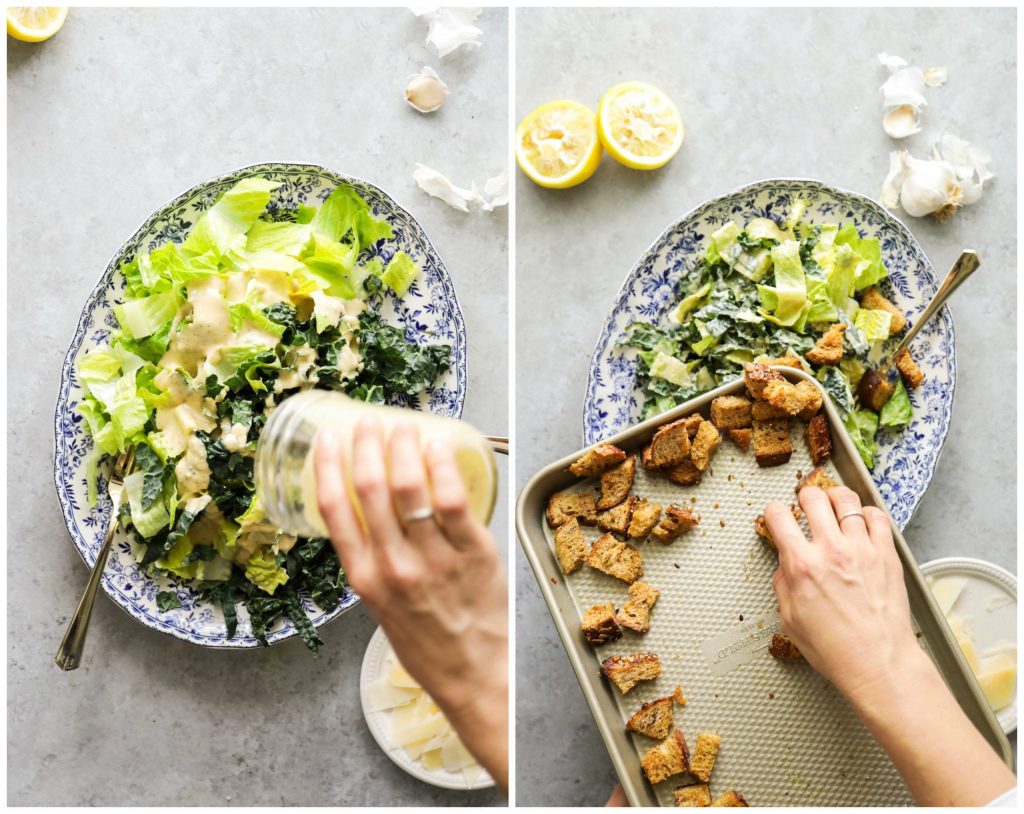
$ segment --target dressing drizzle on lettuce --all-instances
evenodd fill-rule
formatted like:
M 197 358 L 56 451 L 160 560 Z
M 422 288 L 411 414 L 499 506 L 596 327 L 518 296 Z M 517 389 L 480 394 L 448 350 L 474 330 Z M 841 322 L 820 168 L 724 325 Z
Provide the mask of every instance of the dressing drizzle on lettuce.
M 134 447 L 137 468 L 125 478 L 122 522 L 131 529 L 133 554 L 148 573 L 166 575 L 222 608 L 230 637 L 236 635 L 239 604 L 247 609 L 254 635 L 266 642 L 267 632 L 281 615 L 290 618 L 314 654 L 322 643 L 301 603 L 306 596 L 328 612 L 339 604 L 345 589 L 345 576 L 329 541 L 289 536 L 267 520 L 255 497 L 253 462 L 259 434 L 273 408 L 294 393 L 311 388 L 332 389 L 378 404 L 422 391 L 450 366 L 450 345 L 415 345 L 371 307 L 384 286 L 403 296 L 420 271 L 408 255 L 397 251 L 386 265 L 368 251 L 393 231 L 350 186 L 338 186 L 319 208 L 307 207 L 272 214 L 266 209 L 277 183 L 251 177 L 228 189 L 198 221 L 183 244 L 167 243 L 122 265 L 126 295 L 114 311 L 119 326 L 107 347 L 86 353 L 78 360 L 77 373 L 86 394 L 78 408 L 95 443 L 87 462 L 90 504 L 95 504 L 97 461 Z M 161 591 L 156 598 L 161 611 L 181 606 L 176 591 Z
M 879 427 L 898 428 L 906 425 L 911 418 L 909 396 L 902 384 L 880 414 L 858 409 L 853 394 L 864 370 L 881 358 L 883 344 L 888 340 L 891 316 L 887 311 L 859 308 L 857 293 L 887 278 L 877 238 L 861 238 L 854 225 L 809 225 L 800 221 L 807 206 L 798 200 L 785 224 L 758 217 L 742 225 L 729 221 L 709 235 L 704 259 L 680 282 L 679 301 L 663 326 L 639 321 L 628 326 L 624 344 L 639 350 L 638 381 L 644 395 L 643 418 L 648 419 L 742 374 L 743 363 L 794 355 L 801 358 L 832 398 L 866 465 L 872 468 L 877 451 L 875 437 Z M 838 366 L 813 366 L 804 357 L 823 333 L 834 323 L 845 322 L 844 357 Z

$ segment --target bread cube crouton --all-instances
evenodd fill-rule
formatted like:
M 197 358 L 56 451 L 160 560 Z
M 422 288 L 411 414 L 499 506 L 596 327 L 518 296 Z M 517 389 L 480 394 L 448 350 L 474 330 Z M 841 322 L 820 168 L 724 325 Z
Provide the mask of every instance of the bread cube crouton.
M 627 531 L 628 537 L 636 539 L 646 537 L 653 529 L 658 522 L 662 512 L 662 505 L 641 498 L 634 508 L 631 520 Z
M 799 418 L 806 422 L 811 420 L 817 415 L 821 408 L 823 403 L 823 392 L 817 385 L 805 380 L 801 380 L 796 386 L 797 391 L 804 401 L 804 405 L 798 414 Z
M 777 633 L 773 635 L 768 651 L 775 658 L 782 661 L 794 661 L 803 657 L 794 643 L 784 634 Z
M 593 606 L 587 610 L 581 624 L 581 630 L 588 643 L 594 646 L 598 646 L 620 639 L 622 631 L 616 619 L 614 606 L 610 603 L 604 603 Z
M 783 379 L 767 383 L 762 392 L 764 401 L 782 411 L 789 416 L 795 416 L 804 406 L 804 399 L 797 391 L 796 386 L 787 380 Z
M 712 456 L 721 443 L 721 435 L 712 423 L 708 421 L 702 421 L 696 434 L 691 444 L 690 459 L 694 466 L 702 472 L 707 470 Z
M 632 583 L 643 574 L 641 552 L 618 540 L 611 534 L 605 534 L 595 542 L 587 556 L 587 563 L 590 567 L 628 583 Z
M 903 331 L 906 326 L 906 318 L 902 311 L 883 295 L 876 286 L 871 286 L 863 292 L 860 302 L 860 307 L 869 310 L 883 310 L 889 312 L 892 316 L 889 331 L 890 336 Z
M 653 739 L 661 740 L 668 736 L 674 726 L 674 703 L 680 703 L 681 689 L 677 687 L 673 695 L 645 703 L 641 707 L 627 722 L 627 729 Z
M 641 466 L 646 470 L 658 469 L 657 468 L 654 463 L 651 445 L 647 445 L 642 449 L 641 456 Z
M 904 382 L 905 386 L 909 389 L 915 389 L 923 383 L 925 376 L 910 355 L 909 350 L 905 349 L 895 358 L 896 366 Z
M 661 743 L 647 751 L 641 758 L 641 765 L 644 773 L 650 783 L 655 784 L 675 775 L 688 772 L 689 754 L 686 742 L 681 731 L 677 729 Z
M 664 545 L 670 543 L 682 534 L 697 526 L 700 521 L 700 515 L 693 512 L 690 508 L 671 503 L 665 510 L 665 514 L 652 532 L 652 536 Z
M 660 427 L 653 437 L 650 447 L 651 451 L 651 461 L 654 468 L 661 468 L 678 464 L 688 456 L 690 448 L 690 439 L 687 427 L 687 418 Z
M 703 783 L 693 785 L 677 787 L 674 792 L 674 803 L 675 807 L 710 807 L 712 800 L 708 784 Z
M 687 431 L 688 436 L 692 441 L 698 429 L 700 424 L 704 419 L 699 413 L 695 413 L 680 419 Z
M 757 535 L 773 550 L 777 550 L 777 546 L 766 523 L 766 519 L 764 515 L 758 515 L 754 522 L 754 528 Z M 799 509 L 791 508 L 791 512 L 795 520 L 799 521 L 800 517 Z
M 807 475 L 797 484 L 796 491 L 798 494 L 804 487 L 813 486 L 826 491 L 839 485 L 834 479 L 830 477 L 822 467 L 818 466 Z
M 719 429 L 736 429 L 747 428 L 751 426 L 751 403 L 748 399 L 737 396 L 720 396 L 713 400 L 710 408 L 711 422 Z
M 557 528 L 561 526 L 569 520 L 576 518 L 584 525 L 592 526 L 596 524 L 596 507 L 594 495 L 590 492 L 572 493 L 561 492 L 554 495 L 549 499 L 546 514 L 547 521 L 550 527 Z
M 776 358 L 767 358 L 759 360 L 759 363 L 769 367 L 778 366 L 790 367 L 804 371 L 806 367 L 801 359 L 794 355 L 786 355 L 788 356 Z
M 731 440 L 742 449 L 746 451 L 749 447 L 752 439 L 752 428 L 744 428 L 742 429 L 728 429 L 727 432 Z
M 597 512 L 597 525 L 601 530 L 626 535 L 635 505 L 639 502 L 639 498 L 635 496 L 630 496 L 616 506 L 609 509 Z
M 616 618 L 618 625 L 641 634 L 647 633 L 650 628 L 650 612 L 660 595 L 658 591 L 648 584 L 640 581 L 633 583 L 629 589 L 630 597 L 619 612 Z
M 623 656 L 612 656 L 602 662 L 601 668 L 604 675 L 612 681 L 624 695 L 640 682 L 656 679 L 662 672 L 660 659 L 657 654 L 648 652 L 638 652 Z
M 698 737 L 690 764 L 689 773 L 704 783 L 708 783 L 714 766 L 721 743 L 721 739 L 718 734 L 701 732 Z
M 861 378 L 857 386 L 857 396 L 862 405 L 868 409 L 877 412 L 881 410 L 895 392 L 896 386 L 895 381 L 890 381 L 887 375 L 883 375 L 874 370 L 868 370 Z
M 765 401 L 755 401 L 752 406 L 752 418 L 754 422 L 774 419 L 779 418 L 789 418 L 790 414 L 784 409 L 776 406 Z
M 564 574 L 570 574 L 581 568 L 585 561 L 587 553 L 587 549 L 582 531 L 577 518 L 570 518 L 555 531 L 555 555 Z
M 623 450 L 609 443 L 600 443 L 589 449 L 569 467 L 569 471 L 578 477 L 591 477 L 601 474 L 617 464 L 625 460 L 626 454 Z
M 843 337 L 846 327 L 845 323 L 836 323 L 819 339 L 815 345 L 805 356 L 808 361 L 816 365 L 834 365 L 839 363 L 843 357 Z
M 748 807 L 748 803 L 740 793 L 732 790 L 728 790 L 718 797 L 711 803 L 711 807 Z
M 830 457 L 832 449 L 831 435 L 827 420 L 823 414 L 818 414 L 805 427 L 804 436 L 805 442 L 812 461 L 817 468 Z
M 630 455 L 623 462 L 601 475 L 600 482 L 600 497 L 596 503 L 596 509 L 605 510 L 616 506 L 626 498 L 633 484 L 635 473 L 635 455 Z
M 768 382 L 782 380 L 783 378 L 779 373 L 762 364 L 750 363 L 744 364 L 744 381 L 748 392 L 751 397 L 755 399 L 761 399 L 763 396 L 763 391 Z
M 789 419 L 785 418 L 763 420 L 753 420 L 753 443 L 756 461 L 759 467 L 769 467 L 781 465 L 788 462 L 792 454 L 793 449 L 789 438 Z
M 662 472 L 668 480 L 679 485 L 696 485 L 701 482 L 702 474 L 701 470 L 697 468 L 691 460 L 688 458 L 676 466 L 665 468 Z

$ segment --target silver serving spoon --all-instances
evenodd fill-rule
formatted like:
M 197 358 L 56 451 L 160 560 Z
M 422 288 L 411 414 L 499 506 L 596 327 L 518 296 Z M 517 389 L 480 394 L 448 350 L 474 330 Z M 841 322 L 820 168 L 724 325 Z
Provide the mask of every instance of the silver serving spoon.
M 858 399 L 866 408 L 878 411 L 891 394 L 898 372 L 895 366 L 896 360 L 904 350 L 908 349 L 910 344 L 924 325 L 942 308 L 953 293 L 980 265 L 980 260 L 973 250 L 965 250 L 959 256 L 927 306 L 895 350 L 877 368 L 867 370 L 862 377 L 857 389 Z

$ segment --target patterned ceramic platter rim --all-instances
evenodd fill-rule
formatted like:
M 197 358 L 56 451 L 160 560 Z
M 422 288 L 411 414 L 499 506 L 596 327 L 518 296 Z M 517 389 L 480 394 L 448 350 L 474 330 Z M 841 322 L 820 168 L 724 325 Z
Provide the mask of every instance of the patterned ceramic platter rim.
M 881 237 L 883 259 L 891 275 L 881 288 L 907 315 L 911 325 L 939 286 L 933 267 L 908 228 L 876 201 L 864 195 L 810 179 L 765 179 L 738 188 L 700 204 L 664 230 L 639 258 L 622 285 L 602 329 L 591 361 L 583 410 L 583 439 L 586 447 L 639 421 L 641 394 L 635 385 L 636 356 L 633 350 L 616 346 L 626 325 L 637 320 L 662 323 L 677 300 L 675 287 L 705 247 L 706 234 L 730 218 L 771 217 L 781 221 L 788 213 L 793 197 L 809 199 L 807 215 L 812 222 L 853 222 L 864 235 Z M 893 517 L 902 530 L 909 523 L 932 478 L 951 420 L 956 368 L 954 332 L 948 307 L 920 331 L 911 348 L 927 379 L 922 387 L 910 393 L 915 417 L 902 433 L 879 433 L 879 454 L 871 474 Z
M 199 214 L 209 208 L 224 190 L 243 178 L 258 175 L 283 183 L 272 195 L 269 211 L 308 202 L 319 203 L 338 183 L 351 185 L 368 201 L 374 214 L 387 220 L 396 235 L 370 250 L 385 262 L 400 248 L 411 255 L 423 272 L 403 298 L 382 294 L 379 307 L 389 323 L 402 325 L 408 338 L 418 341 L 444 341 L 452 345 L 452 368 L 426 392 L 425 409 L 437 414 L 461 417 L 468 381 L 465 324 L 451 278 L 431 242 L 415 218 L 383 190 L 363 180 L 307 162 L 268 162 L 245 166 L 194 185 L 150 215 L 114 255 L 86 301 L 63 363 L 54 419 L 54 479 L 62 513 L 76 549 L 89 569 L 93 567 L 110 516 L 111 502 L 107 494 L 106 476 L 113 465 L 109 458 L 101 464 L 96 508 L 87 507 L 83 459 L 93 444 L 75 408 L 82 393 L 73 367 L 80 352 L 105 342 L 116 324 L 108 297 L 115 300 L 125 285 L 119 267 L 141 249 L 149 251 L 169 240 L 181 242 Z M 139 571 L 123 529 L 119 530 L 101 583 L 116 605 L 145 626 L 198 645 L 230 649 L 260 647 L 243 606 L 238 607 L 239 623 L 236 636 L 228 640 L 221 610 L 198 600 L 189 589 L 174 586 L 166 577 L 151 578 Z M 360 602 L 355 593 L 347 589 L 340 605 L 327 613 L 305 596 L 302 602 L 313 624 L 318 628 Z M 183 608 L 162 612 L 156 608 L 155 596 L 158 591 L 176 589 Z M 291 620 L 278 620 L 266 638 L 272 644 L 298 634 Z M 408 407 L 423 408 L 419 395 L 404 402 Z

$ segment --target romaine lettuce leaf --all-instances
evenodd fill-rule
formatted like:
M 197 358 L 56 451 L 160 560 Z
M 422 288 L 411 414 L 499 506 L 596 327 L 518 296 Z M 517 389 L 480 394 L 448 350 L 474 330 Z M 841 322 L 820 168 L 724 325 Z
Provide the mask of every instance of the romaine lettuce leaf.
M 164 293 L 151 295 L 147 297 L 128 301 L 114 306 L 113 310 L 120 326 L 130 338 L 138 340 L 151 336 L 170 324 L 185 299 L 176 291 L 169 291 Z
M 285 584 L 288 580 L 288 575 L 285 569 L 278 565 L 273 551 L 269 549 L 255 553 L 251 556 L 246 565 L 245 574 L 246 578 L 270 595 L 274 594 L 278 586 Z
M 887 276 L 887 272 L 881 259 L 880 245 L 877 238 L 862 239 L 853 225 L 848 225 L 840 229 L 835 238 L 835 245 L 839 247 L 847 244 L 863 263 L 858 265 L 857 272 L 854 283 L 855 290 L 860 290 L 878 282 Z
M 354 188 L 346 185 L 339 185 L 332 192 L 316 212 L 310 223 L 313 230 L 336 241 L 342 241 L 351 231 L 356 247 L 356 255 L 364 248 L 372 246 L 380 239 L 393 237 L 393 232 L 389 224 L 385 221 L 374 218 L 367 203 Z
M 771 249 L 775 279 L 775 287 L 758 286 L 758 291 L 762 293 L 762 299 L 767 295 L 774 295 L 774 308 L 762 310 L 762 316 L 780 326 L 796 326 L 802 316 L 806 322 L 805 306 L 807 302 L 807 289 L 804 271 L 800 259 L 800 244 L 796 241 L 787 241 Z
M 256 177 L 243 179 L 226 192 L 221 197 L 197 222 L 182 248 L 193 255 L 201 255 L 209 252 L 217 258 L 223 257 L 230 249 L 244 247 L 246 232 L 253 226 L 268 204 L 272 193 L 281 184 Z
M 845 425 L 856 448 L 867 468 L 872 468 L 877 450 L 875 439 L 879 423 L 878 415 L 870 411 L 851 411 L 845 421 Z
M 410 256 L 403 251 L 398 251 L 388 263 L 381 277 L 382 281 L 387 285 L 399 296 L 405 295 L 420 270 Z
M 890 312 L 880 309 L 874 310 L 861 308 L 855 313 L 854 324 L 858 330 L 869 343 L 882 341 L 888 338 L 892 316 Z
M 132 524 L 141 536 L 145 538 L 152 538 L 168 526 L 170 519 L 165 500 L 158 500 L 153 502 L 148 509 L 143 508 L 143 492 L 146 475 L 141 471 L 135 471 L 125 477 L 123 482 L 124 496 L 128 501 Z
M 912 407 L 909 394 L 902 380 L 900 378 L 891 397 L 883 406 L 879 414 L 879 425 L 885 427 L 902 427 L 909 423 L 912 417 Z

